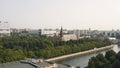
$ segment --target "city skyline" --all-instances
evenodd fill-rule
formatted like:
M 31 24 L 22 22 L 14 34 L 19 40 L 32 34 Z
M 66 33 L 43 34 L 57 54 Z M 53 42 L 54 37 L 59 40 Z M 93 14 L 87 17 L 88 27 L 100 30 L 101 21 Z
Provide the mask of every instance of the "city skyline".
M 11 27 L 16 28 L 30 28 L 34 29 L 45 28 L 60 28 L 60 26 L 63 26 L 63 28 L 68 29 L 88 29 L 90 28 L 96 30 L 105 30 L 120 29 L 120 9 L 120 1 L 118 0 L 16 0 L 0 0 L 0 12 L 1 10 L 0 17 L 0 21 L 7 21 L 9 22 Z

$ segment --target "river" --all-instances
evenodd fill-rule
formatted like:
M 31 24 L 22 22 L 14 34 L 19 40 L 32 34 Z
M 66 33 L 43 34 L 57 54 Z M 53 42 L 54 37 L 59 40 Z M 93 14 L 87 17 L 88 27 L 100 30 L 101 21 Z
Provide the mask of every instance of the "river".
M 88 64 L 89 59 L 92 57 L 97 55 L 97 54 L 101 53 L 106 54 L 104 53 L 108 50 L 104 51 L 98 52 L 95 53 L 86 55 L 74 57 L 75 58 L 67 59 L 66 60 L 59 62 L 61 63 L 71 65 L 77 67 L 75 66 L 80 66 L 82 68 L 86 67 Z M 114 50 L 116 53 L 120 51 L 120 47 L 117 45 L 113 45 L 115 46 L 111 49 Z

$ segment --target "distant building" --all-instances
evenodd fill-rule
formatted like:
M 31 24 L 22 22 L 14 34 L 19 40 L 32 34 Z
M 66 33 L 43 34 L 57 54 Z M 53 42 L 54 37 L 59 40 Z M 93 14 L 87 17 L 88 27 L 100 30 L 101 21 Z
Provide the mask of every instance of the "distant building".
M 116 37 L 120 38 L 120 31 L 118 30 L 114 31 L 116 30 L 107 31 L 103 31 L 95 30 L 88 29 L 90 30 L 80 30 L 76 29 L 78 30 L 70 30 L 69 29 L 68 34 L 74 34 L 79 38 L 83 37 L 84 36 L 88 36 L 97 37 L 101 39 L 104 39 L 110 37 Z
M 29 33 L 30 29 L 26 29 L 26 28 L 23 29 L 11 28 L 11 35 L 19 35 L 20 36 L 29 35 Z
M 55 37 L 53 36 L 57 33 L 60 33 L 60 29 L 42 29 L 41 31 L 41 35 L 45 35 L 49 37 Z M 67 35 L 68 31 L 64 29 L 62 30 L 65 35 L 66 33 Z
M 62 41 L 64 41 L 77 40 L 78 39 L 76 35 L 75 34 L 71 34 L 65 33 L 62 27 L 61 27 L 60 31 L 54 34 L 54 38 L 56 42 L 58 42 L 62 43 Z
M 91 36 L 83 36 L 79 37 L 79 39 L 86 38 L 91 38 Z
M 32 29 L 28 31 L 29 34 L 36 35 L 41 35 L 41 29 Z
M 113 37 L 109 37 L 108 39 L 112 41 L 114 43 L 118 43 L 119 40 Z
M 100 31 L 102 34 L 108 37 L 118 37 L 119 36 L 120 38 L 120 31 L 118 29 L 117 31 L 113 30 L 111 31 Z
M 41 35 L 45 35 L 48 36 L 53 37 L 56 32 L 56 30 L 52 29 L 44 29 L 42 30 L 41 31 Z
M 11 28 L 11 33 L 19 33 L 20 31 L 20 30 L 15 28 Z
M 10 26 L 8 22 L 6 21 L 7 22 L 0 21 L 0 35 L 1 37 L 6 36 L 10 36 Z
M 78 30 L 69 30 L 68 33 L 71 34 L 75 34 L 78 38 L 82 36 L 88 36 L 92 33 L 91 32 L 90 30 L 80 30 L 76 29 Z
M 68 41 L 73 40 L 77 40 L 77 36 L 74 34 L 65 34 L 67 35 L 63 35 L 62 40 L 63 41 Z

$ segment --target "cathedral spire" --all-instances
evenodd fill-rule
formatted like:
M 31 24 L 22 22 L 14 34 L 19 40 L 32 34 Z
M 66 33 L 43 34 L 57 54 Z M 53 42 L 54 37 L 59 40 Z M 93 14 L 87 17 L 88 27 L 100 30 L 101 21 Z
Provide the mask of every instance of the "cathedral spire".
M 63 36 L 63 30 L 61 25 L 60 34 L 59 33 L 61 39 Z

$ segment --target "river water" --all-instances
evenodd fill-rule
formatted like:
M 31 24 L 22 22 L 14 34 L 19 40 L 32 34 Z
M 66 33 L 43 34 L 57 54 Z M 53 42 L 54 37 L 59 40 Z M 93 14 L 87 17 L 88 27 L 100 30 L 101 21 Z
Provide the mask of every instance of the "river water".
M 82 56 L 75 57 L 70 59 L 66 59 L 66 60 L 59 62 L 61 63 L 71 65 L 77 67 L 75 66 L 80 66 L 82 68 L 86 67 L 88 64 L 89 59 L 92 57 L 97 55 L 97 54 L 101 53 L 105 54 L 105 53 L 107 50 L 99 52 L 97 52 L 95 53 Z M 120 51 L 120 46 L 116 45 L 113 45 L 115 46 L 111 49 L 114 50 L 116 53 Z

